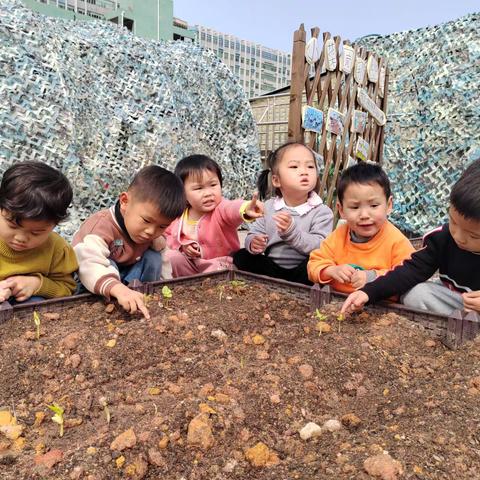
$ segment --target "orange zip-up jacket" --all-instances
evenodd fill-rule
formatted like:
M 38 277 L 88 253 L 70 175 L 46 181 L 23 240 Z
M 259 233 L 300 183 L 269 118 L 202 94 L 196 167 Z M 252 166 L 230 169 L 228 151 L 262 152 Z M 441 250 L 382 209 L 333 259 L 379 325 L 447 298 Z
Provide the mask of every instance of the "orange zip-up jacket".
M 351 241 L 350 228 L 345 224 L 340 226 L 327 237 L 321 244 L 320 249 L 312 250 L 308 264 L 308 274 L 311 281 L 317 283 L 330 284 L 332 288 L 338 291 L 349 293 L 355 290 L 351 284 L 344 284 L 329 278 L 325 278 L 322 273 L 326 267 L 347 264 L 352 264 L 360 266 L 365 270 L 374 270 L 378 276 L 385 274 L 396 266 L 402 264 L 404 260 L 408 259 L 415 250 L 408 239 L 390 222 L 386 221 L 378 233 L 366 243 L 355 243 Z

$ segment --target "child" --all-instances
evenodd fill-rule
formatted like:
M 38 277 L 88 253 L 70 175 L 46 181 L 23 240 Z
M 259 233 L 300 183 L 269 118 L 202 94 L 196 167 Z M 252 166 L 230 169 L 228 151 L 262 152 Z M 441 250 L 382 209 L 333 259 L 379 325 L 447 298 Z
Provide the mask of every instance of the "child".
M 174 171 L 183 182 L 188 206 L 179 219 L 175 220 L 168 230 L 167 241 L 168 245 L 171 250 L 166 253 L 171 264 L 173 277 L 184 276 L 213 271 L 225 268 L 232 263 L 231 254 L 240 248 L 237 230 L 238 226 L 245 221 L 251 221 L 263 214 L 263 205 L 256 200 L 256 196 L 250 201 L 236 200 L 232 201 L 222 198 L 222 175 L 219 165 L 212 159 L 204 155 L 194 155 L 183 158 L 177 165 Z
M 360 309 L 367 302 L 373 303 L 396 294 L 402 294 L 410 290 L 402 299 L 403 303 L 409 307 L 416 308 L 447 315 L 458 309 L 472 310 L 480 313 L 480 158 L 470 165 L 453 187 L 450 197 L 449 222 L 424 236 L 423 248 L 413 254 L 412 258 L 386 275 L 349 296 L 342 307 L 344 312 Z M 438 269 L 440 281 L 426 282 Z
M 185 197 L 182 184 L 174 174 L 157 165 L 151 165 L 139 170 L 126 192 L 121 193 L 118 200 L 114 206 L 96 213 L 86 220 L 74 236 L 73 243 L 79 262 L 79 279 L 89 291 L 107 297 L 115 297 L 124 309 L 132 313 L 139 310 L 149 319 L 149 314 L 143 300 L 143 294 L 130 289 L 124 284 L 136 279 L 145 282 L 160 280 L 161 275 L 162 261 L 160 251 L 164 246 L 165 241 L 162 234 L 174 218 L 181 214 L 185 205 Z
M 309 278 L 314 282 L 329 283 L 336 290 L 349 293 L 362 287 L 410 257 L 414 249 L 407 238 L 392 224 L 386 219 L 392 208 L 392 199 L 389 179 L 379 165 L 362 162 L 347 169 L 342 173 L 337 188 L 337 205 L 341 217 L 346 220 L 346 224 L 341 225 L 324 241 L 319 249 L 312 252 L 308 265 Z
M 238 269 L 299 283 L 310 284 L 307 273 L 308 256 L 313 249 L 318 247 L 332 229 L 333 213 L 322 201 L 316 192 L 319 180 L 316 160 L 313 151 L 301 143 L 286 143 L 273 152 L 268 159 L 268 168 L 261 173 L 257 183 L 261 198 L 265 198 L 269 185 L 269 176 L 277 197 L 269 200 L 265 204 L 265 217 L 258 220 L 252 225 L 245 241 L 245 248 L 235 254 L 234 262 Z
M 0 187 L 0 302 L 8 300 L 12 303 L 40 300 L 71 295 L 77 287 L 73 275 L 78 266 L 73 249 L 62 237 L 52 231 L 56 225 L 67 217 L 67 210 L 72 200 L 73 195 L 70 183 L 62 173 L 47 165 L 39 162 L 21 162 L 7 169 L 3 176 Z

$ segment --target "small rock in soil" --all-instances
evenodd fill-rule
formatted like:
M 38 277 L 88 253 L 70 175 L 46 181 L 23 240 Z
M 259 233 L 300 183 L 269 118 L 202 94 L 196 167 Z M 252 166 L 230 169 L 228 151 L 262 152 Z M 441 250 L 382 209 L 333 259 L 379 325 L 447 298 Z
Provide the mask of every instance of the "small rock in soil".
M 359 417 L 353 413 L 350 413 L 343 416 L 342 415 L 341 421 L 344 426 L 351 428 L 357 428 L 361 423 L 361 421 Z
M 299 432 L 300 436 L 302 440 L 308 440 L 308 439 L 320 436 L 322 432 L 322 428 L 317 424 L 313 422 L 308 422 Z
M 80 333 L 76 332 L 72 332 L 66 336 L 60 341 L 60 345 L 63 347 L 67 348 L 68 350 L 72 350 L 76 348 L 80 340 Z
M 160 467 L 165 467 L 166 465 L 165 461 L 162 456 L 159 450 L 158 450 L 154 448 L 150 448 L 148 451 L 148 460 L 150 464 Z
M 334 419 L 329 419 L 331 420 L 327 420 L 323 425 L 323 429 L 329 431 L 329 432 L 333 432 L 337 431 L 341 429 L 341 424 L 338 420 Z
M 131 448 L 136 445 L 137 440 L 133 429 L 130 428 L 116 437 L 114 441 L 111 443 L 110 448 L 112 450 L 121 451 L 127 448 Z
M 63 456 L 63 452 L 58 449 L 51 450 L 43 455 L 37 455 L 34 457 L 35 465 L 40 466 L 50 469 L 54 467 L 53 466 L 61 461 Z
M 135 459 L 133 463 L 129 464 L 125 469 L 125 474 L 135 480 L 139 480 L 143 479 L 146 475 L 148 471 L 148 464 L 143 455 L 139 454 Z
M 367 473 L 372 476 L 381 478 L 383 480 L 397 480 L 397 478 L 403 474 L 403 469 L 401 463 L 393 459 L 390 455 L 386 454 L 381 454 L 371 457 L 367 458 L 364 462 L 364 468 Z
M 23 431 L 24 427 L 21 425 L 5 425 L 0 427 L 0 431 L 7 439 L 11 440 L 15 440 L 20 437 Z
M 222 330 L 220 329 L 216 329 L 211 332 L 211 336 L 219 340 L 219 341 L 223 341 L 227 339 L 228 337 L 226 333 Z
M 201 449 L 205 451 L 212 447 L 214 443 L 214 438 L 212 432 L 211 423 L 208 414 L 202 413 L 193 418 L 188 427 L 187 440 L 188 444 L 200 447 Z
M 60 317 L 60 315 L 61 314 L 52 312 L 42 313 L 42 317 L 47 320 L 58 320 Z
M 245 451 L 245 455 L 246 459 L 250 462 L 252 466 L 257 467 L 266 467 L 273 466 L 279 463 L 279 460 L 277 454 L 269 449 L 268 446 L 261 442 L 259 442 L 253 447 Z
M 79 354 L 74 354 L 69 357 L 69 358 L 71 366 L 75 369 L 79 366 L 81 362 L 81 358 Z
M 306 379 L 310 378 L 313 374 L 313 367 L 310 365 L 308 364 L 304 364 L 300 366 L 299 365 L 298 369 L 303 378 Z

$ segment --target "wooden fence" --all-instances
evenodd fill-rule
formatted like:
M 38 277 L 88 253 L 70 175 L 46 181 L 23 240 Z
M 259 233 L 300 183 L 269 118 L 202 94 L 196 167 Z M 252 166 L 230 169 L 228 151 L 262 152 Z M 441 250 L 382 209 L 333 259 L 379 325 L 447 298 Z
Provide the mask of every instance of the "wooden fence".
M 358 159 L 382 163 L 383 156 L 384 128 L 387 110 L 388 78 L 389 74 L 386 60 L 369 51 L 341 40 L 338 36 L 332 38 L 330 33 L 326 32 L 319 39 L 320 31 L 318 27 L 311 29 L 311 39 L 307 42 L 303 23 L 294 34 L 292 61 L 292 71 L 288 128 L 288 140 L 305 142 L 321 155 L 323 166 L 320 194 L 326 204 L 335 209 L 335 186 L 340 172 Z M 302 97 L 306 93 L 307 104 L 302 106 Z

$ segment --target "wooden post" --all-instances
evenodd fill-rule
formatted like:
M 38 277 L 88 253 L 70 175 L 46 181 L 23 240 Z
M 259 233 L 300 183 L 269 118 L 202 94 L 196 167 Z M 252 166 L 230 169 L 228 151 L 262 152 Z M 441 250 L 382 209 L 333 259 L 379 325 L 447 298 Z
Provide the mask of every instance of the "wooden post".
M 291 79 L 289 115 L 288 128 L 288 140 L 303 142 L 303 134 L 301 122 L 302 101 L 304 85 L 305 46 L 306 34 L 303 24 L 301 24 L 299 30 L 295 31 L 293 41 Z

